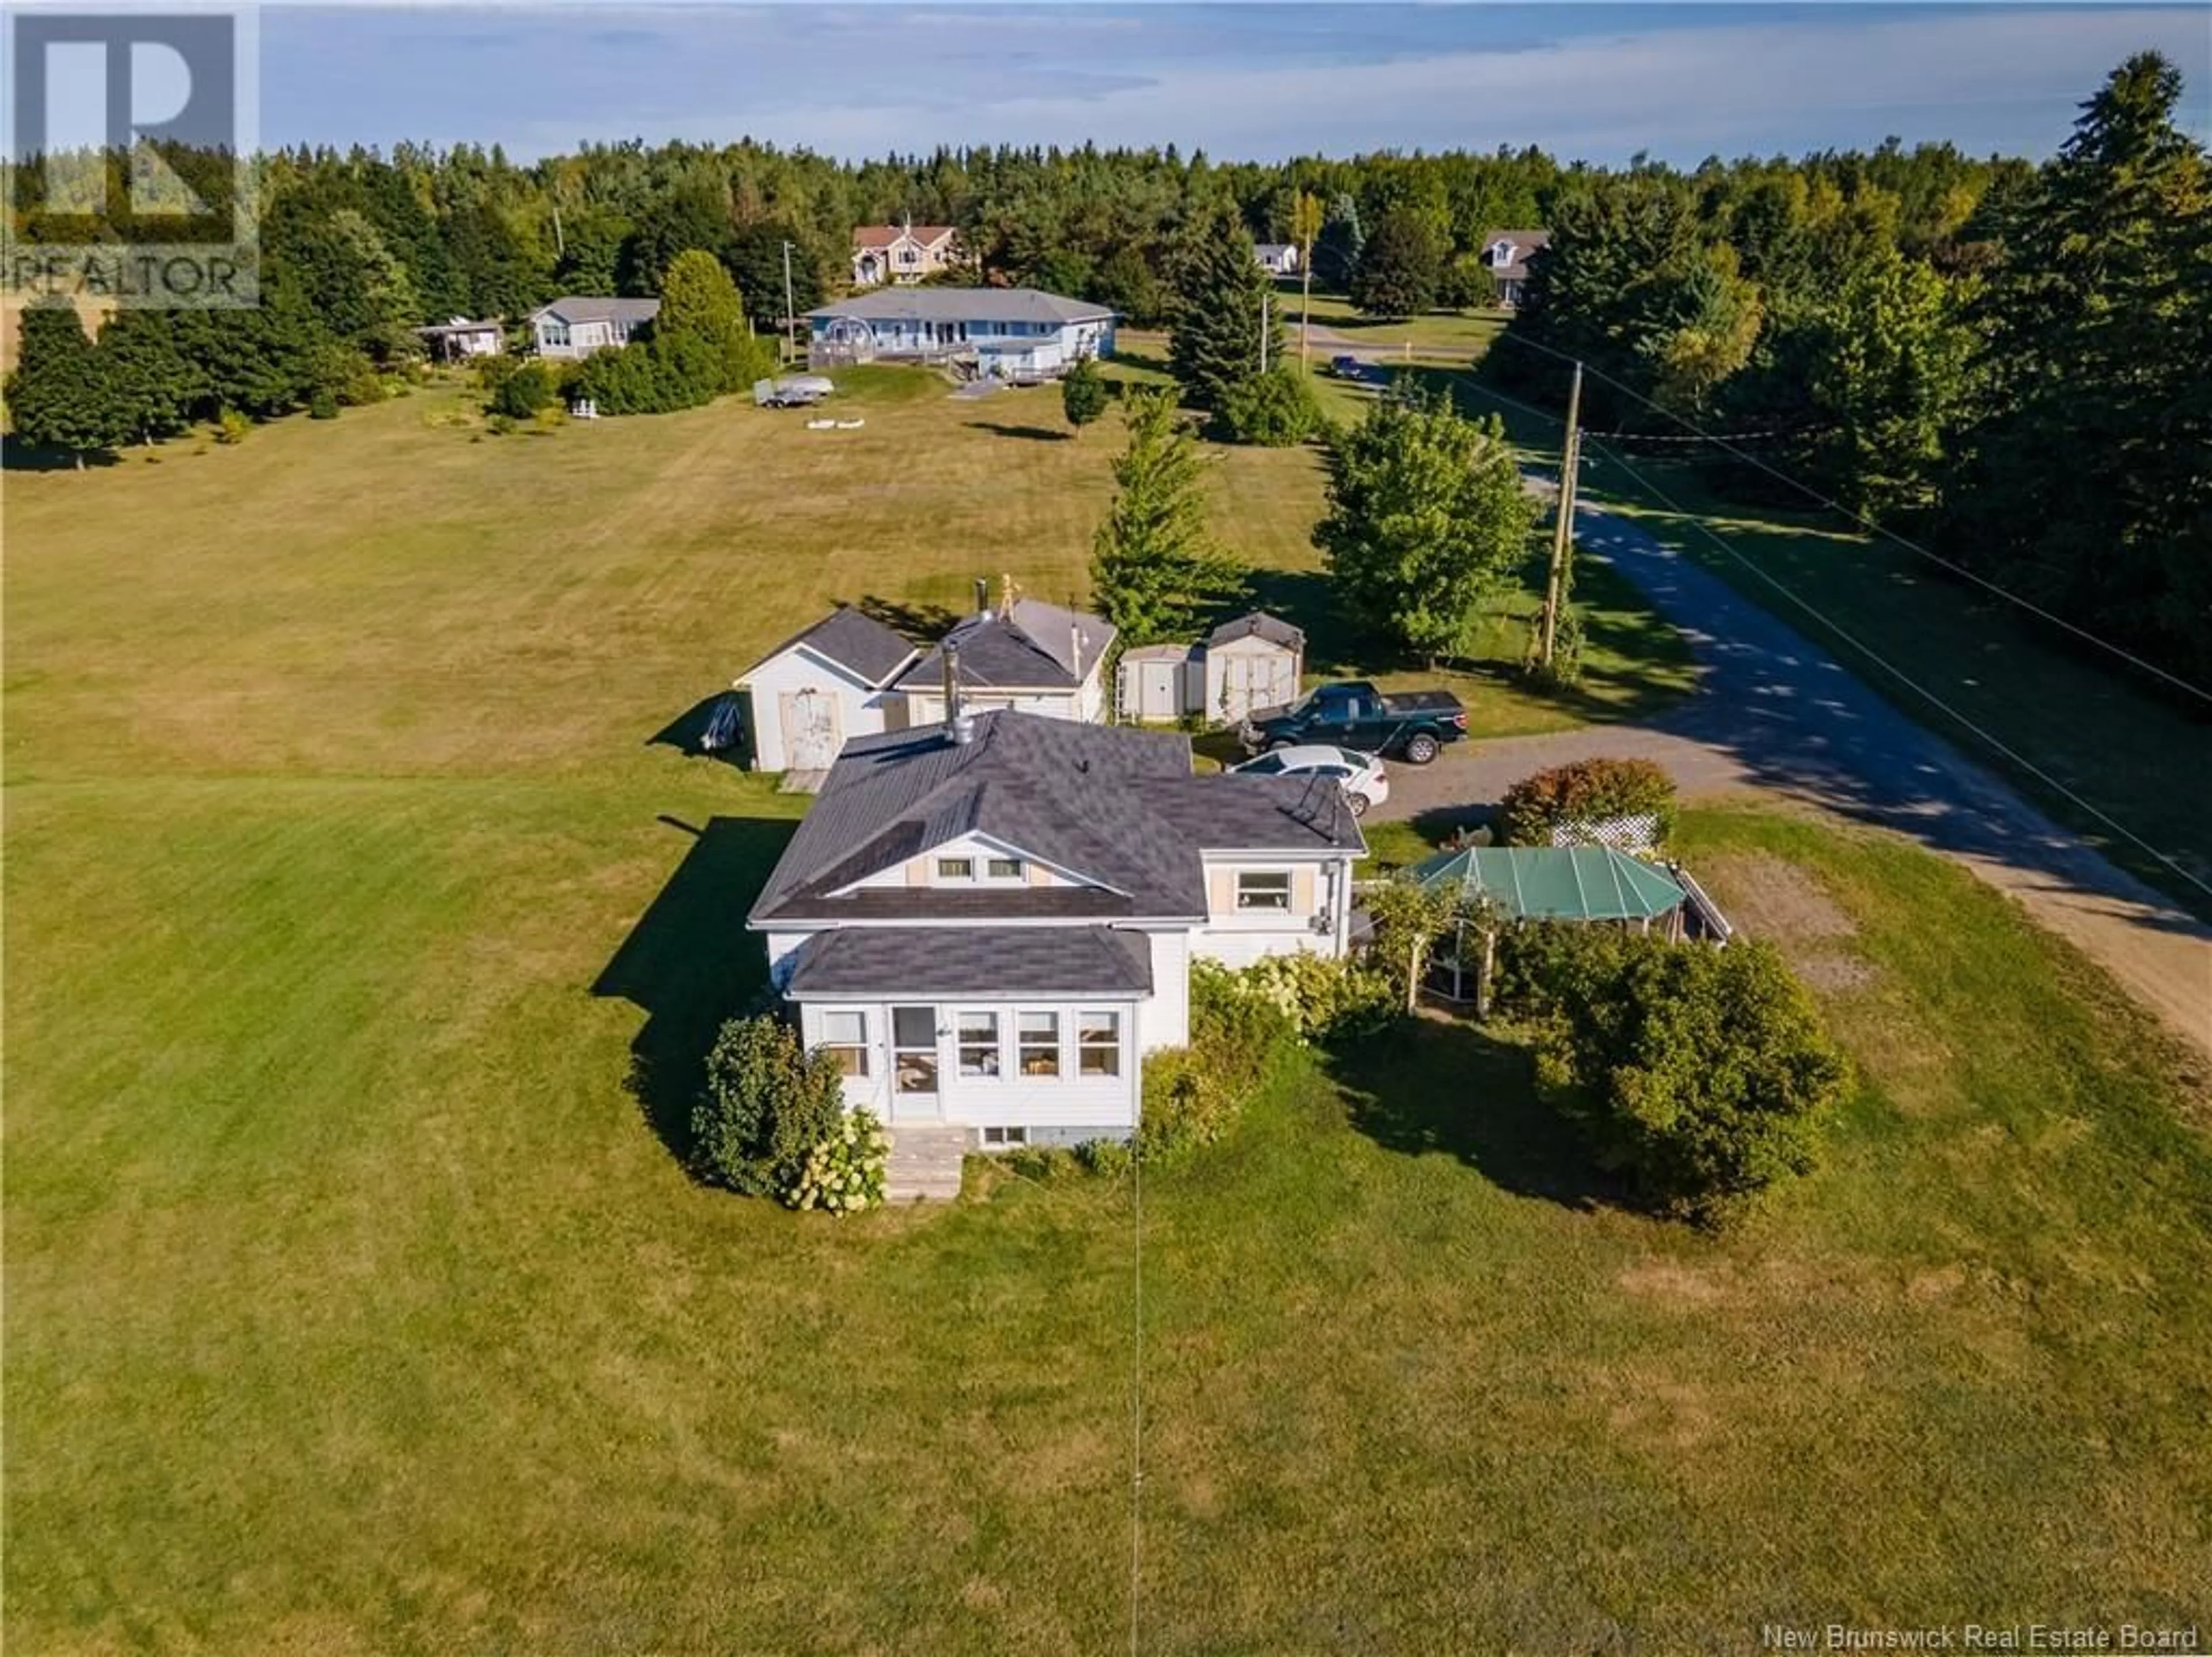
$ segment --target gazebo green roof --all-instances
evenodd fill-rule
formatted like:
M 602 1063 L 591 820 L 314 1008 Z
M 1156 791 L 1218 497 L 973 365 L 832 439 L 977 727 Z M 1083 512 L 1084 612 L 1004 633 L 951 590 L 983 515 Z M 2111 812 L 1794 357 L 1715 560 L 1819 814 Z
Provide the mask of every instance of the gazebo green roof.
M 1584 845 L 1563 848 L 1478 847 L 1440 853 L 1417 866 L 1412 875 L 1425 889 L 1487 893 L 1512 918 L 1594 921 L 1646 920 L 1666 914 L 1686 901 L 1686 891 L 1662 871 L 1607 846 Z

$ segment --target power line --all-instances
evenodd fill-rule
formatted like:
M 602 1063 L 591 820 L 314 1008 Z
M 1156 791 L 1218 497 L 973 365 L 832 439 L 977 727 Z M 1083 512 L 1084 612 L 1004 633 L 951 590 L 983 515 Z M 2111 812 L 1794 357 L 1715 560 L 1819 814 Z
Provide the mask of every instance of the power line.
M 2211 692 L 2095 634 L 1822 494 L 1817 490 L 1753 455 L 1733 446 L 1729 435 L 1707 434 L 1692 421 L 1602 371 L 1590 367 L 1588 373 L 1693 433 L 1696 440 L 1710 442 L 1875 535 L 1880 535 L 2129 663 L 2137 669 L 2206 702 L 2212 703 Z M 1578 362 L 1570 354 L 1509 332 L 1500 336 L 1566 362 Z
M 2197 876 L 2174 858 L 2154 846 L 2037 765 L 1885 658 L 1729 544 L 1725 538 L 1672 500 L 1617 454 L 1599 444 L 1600 450 L 1668 509 L 1719 547 L 1728 556 L 1811 616 L 1839 638 L 1997 752 L 2199 890 L 2212 896 L 2212 884 Z
M 1141 1171 L 1144 1148 L 1139 1142 L 1131 1165 L 1133 1204 L 1134 1332 L 1133 1340 L 1131 1508 L 1132 1542 L 1130 1560 L 1129 1640 L 1131 1657 L 1139 1657 L 1140 1623 L 1141 1538 L 1143 1301 Z

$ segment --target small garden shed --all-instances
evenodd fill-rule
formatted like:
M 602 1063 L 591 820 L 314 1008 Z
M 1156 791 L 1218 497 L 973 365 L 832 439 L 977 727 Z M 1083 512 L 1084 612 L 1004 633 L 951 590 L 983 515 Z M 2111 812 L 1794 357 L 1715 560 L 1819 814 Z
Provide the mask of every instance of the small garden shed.
M 1298 628 L 1265 612 L 1255 612 L 1221 624 L 1205 641 L 1204 713 L 1212 722 L 1235 723 L 1256 710 L 1288 704 L 1297 699 L 1304 668 L 1304 633 Z
M 1124 722 L 1172 722 L 1202 710 L 1205 691 L 1204 652 L 1199 646 L 1161 644 L 1133 648 L 1122 653 L 1117 670 L 1116 704 Z

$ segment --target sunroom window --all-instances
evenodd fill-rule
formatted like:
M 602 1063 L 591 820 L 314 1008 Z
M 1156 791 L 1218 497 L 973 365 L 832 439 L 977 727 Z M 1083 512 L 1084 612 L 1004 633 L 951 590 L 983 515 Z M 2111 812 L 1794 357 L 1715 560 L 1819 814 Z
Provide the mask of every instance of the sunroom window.
M 820 1014 L 821 1047 L 834 1058 L 842 1075 L 863 1078 L 869 1074 L 866 1013 L 851 1010 L 825 1010 Z

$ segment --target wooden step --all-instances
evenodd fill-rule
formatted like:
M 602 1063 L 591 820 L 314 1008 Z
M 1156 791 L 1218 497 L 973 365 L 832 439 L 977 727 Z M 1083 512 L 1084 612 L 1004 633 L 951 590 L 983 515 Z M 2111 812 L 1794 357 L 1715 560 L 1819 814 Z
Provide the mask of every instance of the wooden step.
M 964 1127 L 933 1124 L 889 1128 L 890 1148 L 886 1159 L 885 1188 L 886 1202 L 904 1203 L 920 1199 L 954 1200 L 961 1194 L 963 1161 L 970 1147 L 970 1132 Z

